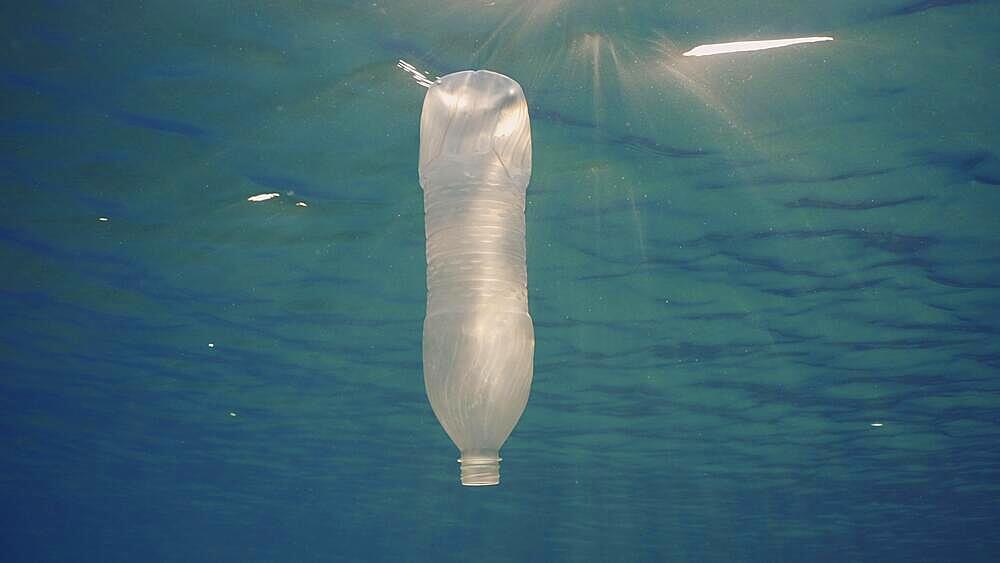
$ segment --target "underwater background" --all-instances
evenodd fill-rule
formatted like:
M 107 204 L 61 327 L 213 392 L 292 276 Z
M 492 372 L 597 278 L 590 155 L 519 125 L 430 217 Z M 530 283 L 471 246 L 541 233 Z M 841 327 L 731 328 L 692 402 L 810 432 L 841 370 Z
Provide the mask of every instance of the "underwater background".
M 607 2 L 597 0 L 76 2 L 49 0 L 0 6 L 4 48 L 0 67 L 0 559 L 8 561 L 995 561 L 1000 555 L 1000 163 L 1000 3 L 984 0 L 922 0 Z M 529 297 L 536 336 L 535 377 L 527 410 L 504 447 L 500 487 L 462 488 L 457 455 L 424 397 L 421 334 L 426 292 L 422 196 L 416 178 L 420 110 L 425 89 L 396 66 L 401 58 L 433 78 L 468 68 L 489 68 L 518 80 L 530 104 L 535 161 L 526 214 Z M 696 44 L 814 35 L 834 36 L 834 41 L 751 53 L 682 58 Z

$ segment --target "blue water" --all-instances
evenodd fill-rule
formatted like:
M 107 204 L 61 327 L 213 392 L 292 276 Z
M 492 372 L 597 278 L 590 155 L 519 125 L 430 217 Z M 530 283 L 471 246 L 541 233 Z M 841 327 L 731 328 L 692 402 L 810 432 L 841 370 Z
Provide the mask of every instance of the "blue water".
M 0 147 L 0 560 L 26 561 L 993 561 L 1000 557 L 1000 344 L 1000 147 L 998 3 L 990 1 L 696 2 L 494 1 L 77 3 L 52 0 L 2 7 Z M 529 294 L 537 341 L 534 385 L 526 413 L 504 447 L 500 487 L 462 488 L 458 482 L 457 452 L 437 423 L 424 396 L 420 346 L 425 294 L 423 207 L 416 176 L 419 115 L 424 89 L 395 65 L 401 58 L 433 77 L 468 68 L 490 68 L 519 80 L 531 105 L 535 164 L 527 206 Z M 691 58 L 679 54 L 701 43 L 829 35 L 834 41 L 759 52 Z

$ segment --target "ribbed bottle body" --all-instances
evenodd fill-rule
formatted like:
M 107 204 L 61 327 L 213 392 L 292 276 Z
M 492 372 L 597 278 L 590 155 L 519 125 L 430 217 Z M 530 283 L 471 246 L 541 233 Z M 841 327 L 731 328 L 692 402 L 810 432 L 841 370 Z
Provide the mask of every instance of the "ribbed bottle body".
M 483 310 L 528 313 L 525 249 L 525 189 L 503 179 L 496 171 L 471 177 L 460 177 L 457 167 L 427 178 L 436 185 L 425 187 L 424 196 L 428 299 L 427 316 L 446 312 Z M 479 163 L 485 168 L 490 164 Z

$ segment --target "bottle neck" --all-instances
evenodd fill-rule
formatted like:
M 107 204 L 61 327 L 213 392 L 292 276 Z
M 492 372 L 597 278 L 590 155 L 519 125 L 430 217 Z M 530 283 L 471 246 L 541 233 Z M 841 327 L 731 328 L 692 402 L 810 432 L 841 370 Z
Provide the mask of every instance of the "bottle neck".
M 499 467 L 501 459 L 496 451 L 487 452 L 482 451 L 464 452 L 458 461 L 461 466 L 460 471 L 461 483 L 465 486 L 487 486 L 499 484 Z

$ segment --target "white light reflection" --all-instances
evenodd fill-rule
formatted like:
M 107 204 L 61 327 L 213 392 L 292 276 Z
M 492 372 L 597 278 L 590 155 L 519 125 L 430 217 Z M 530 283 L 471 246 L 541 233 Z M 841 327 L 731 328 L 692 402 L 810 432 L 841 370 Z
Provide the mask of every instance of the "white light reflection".
M 876 423 L 871 423 L 871 426 L 874 427 L 882 427 L 883 425 L 883 423 L 879 422 L 874 422 Z
M 832 41 L 833 37 L 809 37 L 769 40 L 745 41 L 702 45 L 694 48 L 684 53 L 683 56 L 704 56 L 730 53 L 762 50 L 783 47 L 798 44 L 828 41 Z
M 432 80 L 411 64 L 401 59 L 398 61 L 396 66 L 411 75 L 411 76 L 417 83 L 426 88 L 428 88 L 434 84 L 436 80 Z
M 261 202 L 269 200 L 280 196 L 280 193 L 263 193 L 248 197 L 246 201 L 255 202 Z

